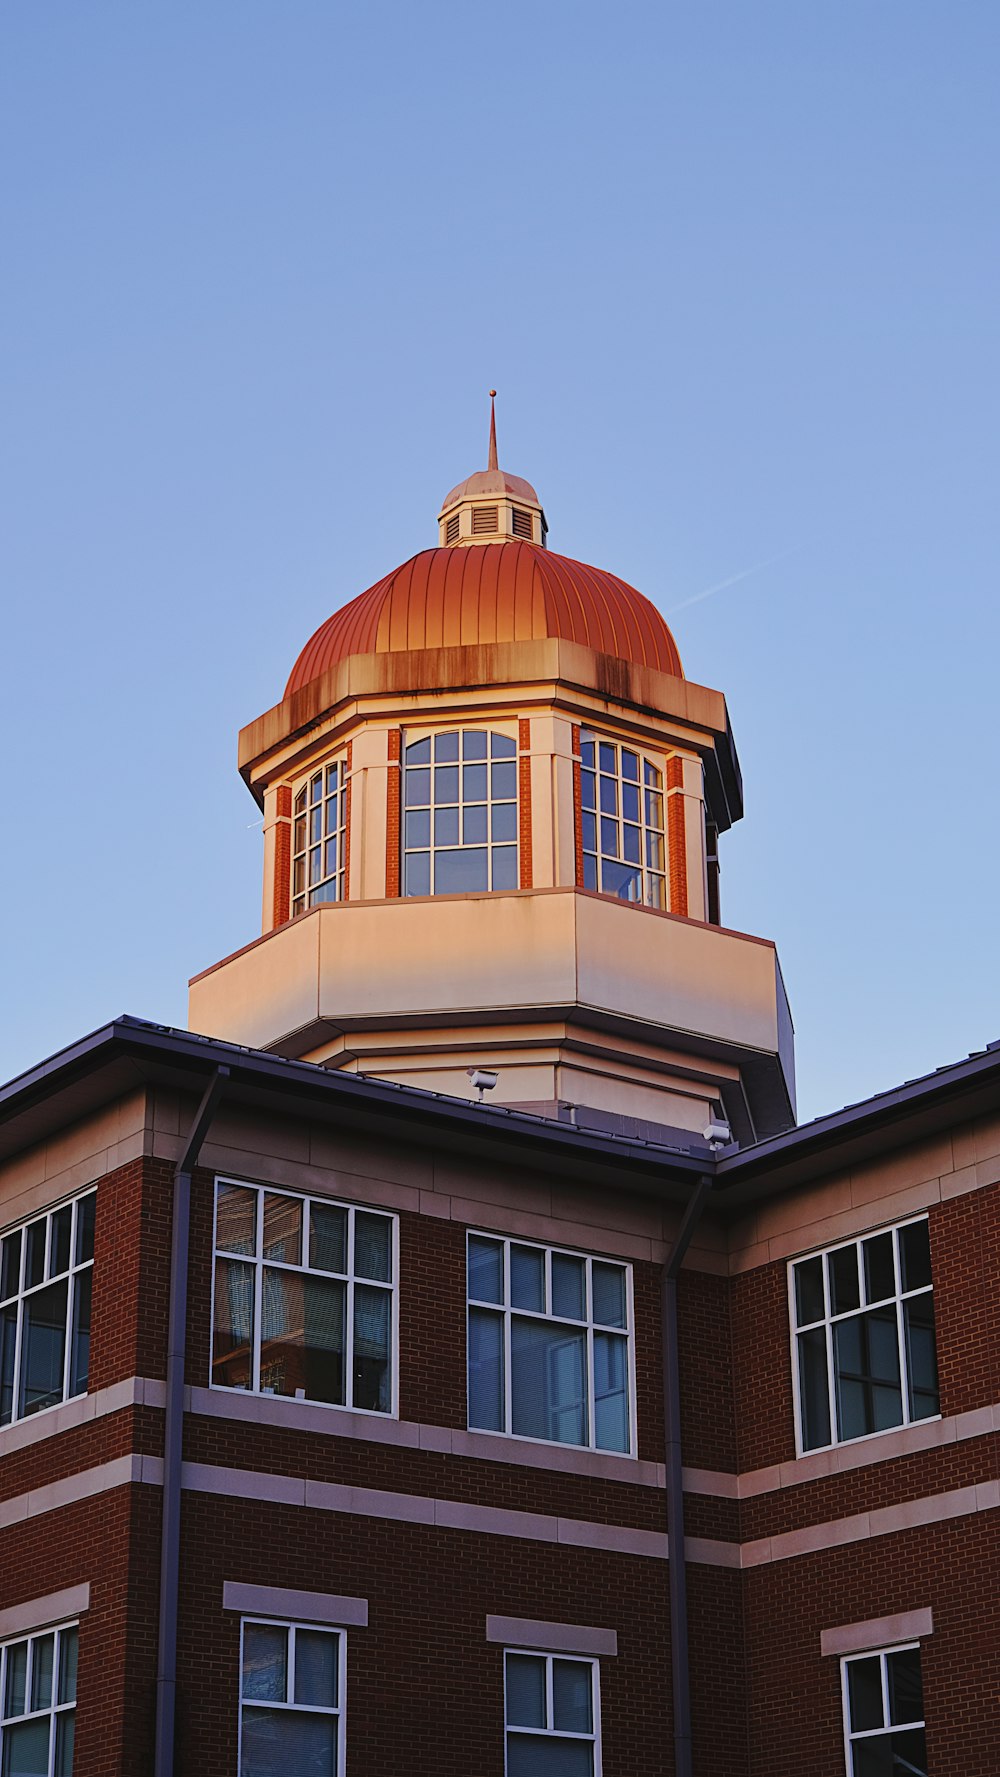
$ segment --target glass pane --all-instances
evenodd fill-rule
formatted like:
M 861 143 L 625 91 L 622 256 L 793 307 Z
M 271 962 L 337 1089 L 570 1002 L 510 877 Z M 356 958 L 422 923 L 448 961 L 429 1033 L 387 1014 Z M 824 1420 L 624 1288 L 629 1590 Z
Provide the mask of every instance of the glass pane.
M 646 790 L 645 796 L 646 814 L 646 825 L 655 830 L 662 831 L 663 827 L 663 812 L 661 795 Z
M 35 1638 L 32 1649 L 31 1698 L 31 1711 L 50 1709 L 52 1701 L 55 1643 L 54 1633 Z
M 834 1326 L 834 1354 L 837 1384 L 839 1434 L 844 1440 L 901 1424 L 903 1419 L 895 1309 L 890 1307 L 861 1314 Z
M 468 1243 L 468 1292 L 470 1300 L 500 1304 L 503 1300 L 503 1242 L 479 1236 L 470 1236 Z
M 338 1636 L 328 1632 L 299 1628 L 296 1633 L 295 1654 L 295 1703 L 333 1708 L 337 1706 L 337 1674 Z
M 14 1412 L 14 1372 L 18 1310 L 16 1300 L 0 1311 L 0 1425 L 10 1423 Z
M 658 832 L 648 831 L 646 837 L 646 860 L 648 867 L 658 872 L 662 872 L 664 868 L 664 847 L 662 835 Z
M 29 1288 L 42 1282 L 44 1278 L 45 1248 L 46 1240 L 46 1222 L 44 1218 L 28 1226 L 26 1233 L 25 1288 Z
M 494 763 L 491 767 L 491 792 L 494 800 L 507 800 L 514 799 L 517 793 L 516 774 L 516 763 Z
M 242 1696 L 249 1698 L 284 1702 L 287 1697 L 287 1660 L 288 1630 L 280 1626 L 247 1622 L 244 1626 Z
M 73 1333 L 70 1366 L 70 1382 L 69 1391 L 71 1395 L 84 1394 L 87 1390 L 89 1372 L 89 1355 L 91 1324 L 92 1269 L 88 1268 L 77 1275 L 74 1281 Z
M 436 735 L 434 742 L 434 758 L 436 763 L 445 763 L 457 761 L 459 757 L 459 735 L 457 731 Z
M 293 1777 L 336 1777 L 337 1765 L 336 1759 L 337 1717 L 297 1711 L 290 1712 L 247 1707 L 242 1710 L 241 1756 L 240 1777 Z
M 337 841 L 334 839 L 327 842 L 325 847 L 323 868 L 325 875 L 330 876 L 336 873 L 337 867 Z
M 510 1733 L 508 1737 L 507 1758 L 507 1777 L 593 1777 L 593 1744 L 587 1741 L 563 1740 L 551 1736 L 535 1737 L 526 1734 Z
M 853 1245 L 838 1250 L 828 1256 L 830 1284 L 831 1311 L 835 1314 L 848 1311 L 860 1305 L 860 1296 L 858 1272 L 858 1248 Z
M 408 896 L 430 895 L 430 854 L 426 852 L 416 852 L 407 855 L 405 862 L 404 887 L 404 894 Z
M 212 1379 L 218 1385 L 232 1388 L 251 1389 L 253 1385 L 253 1363 L 254 1267 L 246 1262 L 218 1258 L 216 1262 L 213 1344 Z
M 412 743 L 405 748 L 405 760 L 407 767 L 419 764 L 429 764 L 431 756 L 431 742 L 429 737 L 422 740 Z
M 67 1310 L 68 1280 L 64 1280 L 51 1284 L 25 1299 L 23 1317 L 20 1392 L 20 1411 L 28 1415 L 63 1400 Z
M 592 1670 L 589 1664 L 575 1660 L 557 1659 L 553 1660 L 553 1725 L 556 1730 L 571 1733 L 593 1733 L 592 1700 Z
M 488 737 L 486 731 L 472 730 L 463 732 L 463 758 L 467 760 L 485 760 L 487 753 L 487 745 Z M 503 738 L 494 736 L 494 742 Z
M 459 768 L 455 766 L 434 767 L 434 800 L 436 805 L 457 803 L 459 799 Z
M 418 770 L 408 769 L 404 771 L 404 802 L 407 807 L 428 806 L 430 802 L 430 771 L 422 769 Z
M 464 809 L 463 816 L 462 839 L 464 844 L 484 844 L 488 837 L 486 804 L 469 806 Z M 496 830 L 496 816 L 494 816 L 494 830 Z
M 21 1231 L 6 1236 L 0 1244 L 0 1300 L 16 1295 L 19 1289 L 21 1241 Z
M 72 1205 L 65 1205 L 53 1214 L 50 1245 L 49 1270 L 49 1277 L 57 1277 L 69 1268 L 72 1228 Z
M 799 1385 L 803 1448 L 807 1450 L 828 1446 L 831 1441 L 826 1331 L 824 1327 L 816 1327 L 798 1336 Z
M 852 1747 L 852 1777 L 903 1777 L 902 1773 L 895 1773 L 889 1736 L 879 1736 L 872 1739 L 856 1741 Z M 913 1777 L 911 1772 L 907 1777 Z
M 306 843 L 306 821 L 304 817 L 295 821 L 294 845 L 296 853 L 300 853 L 305 849 Z
M 321 807 L 317 807 L 311 811 L 309 826 L 309 835 L 311 843 L 318 846 L 323 836 L 323 819 Z
M 75 1713 L 71 1711 L 62 1714 L 58 1717 L 56 1725 L 56 1753 L 54 1771 L 55 1777 L 72 1777 L 75 1733 Z
M 584 859 L 584 867 L 583 871 L 585 888 L 596 892 L 598 888 L 597 865 L 596 859 L 588 854 Z
M 593 769 L 595 765 L 595 743 L 593 739 L 585 737 L 581 739 L 580 752 L 583 764 Z
M 821 1320 L 824 1316 L 824 1302 L 822 1258 L 815 1257 L 796 1264 L 793 1271 L 795 1300 L 796 1324 L 802 1326 Z
M 647 891 L 647 902 L 649 906 L 662 910 L 667 908 L 665 882 L 662 876 L 657 875 L 650 878 Z
M 582 1446 L 588 1443 L 586 1388 L 586 1334 L 540 1321 L 512 1318 L 512 1429 L 515 1434 Z
M 345 1284 L 303 1273 L 284 1272 L 265 1267 L 262 1278 L 260 1362 L 260 1392 L 337 1404 L 344 1404 Z
M 936 1362 L 933 1298 L 929 1292 L 905 1301 L 903 1305 L 904 1334 L 908 1385 L 909 1411 L 911 1419 L 918 1420 L 936 1415 L 939 1411 L 939 1401 Z
M 455 807 L 436 810 L 434 822 L 434 841 L 437 846 L 445 845 L 450 846 L 457 845 L 459 841 L 459 808 Z
M 506 1723 L 513 1726 L 546 1728 L 546 1662 L 542 1657 L 509 1653 L 506 1657 Z
M 896 1290 L 892 1233 L 885 1233 L 866 1240 L 862 1244 L 866 1302 L 871 1303 L 882 1301 L 893 1296 Z
M 471 802 L 485 802 L 487 798 L 488 771 L 486 764 L 474 764 L 463 767 L 463 800 Z M 507 768 L 495 767 L 494 771 Z
M 312 1201 L 310 1205 L 310 1265 L 317 1270 L 342 1274 L 346 1274 L 346 1241 L 347 1213 L 345 1209 Z
M 355 1289 L 354 1310 L 353 1407 L 387 1413 L 391 1408 L 389 1359 L 391 1298 L 387 1290 L 357 1284 Z
M 616 820 L 602 816 L 600 823 L 600 849 L 606 856 L 617 857 L 619 850 L 619 828 Z
M 511 738 L 494 732 L 491 737 L 491 750 L 493 758 L 513 758 L 516 753 L 516 742 Z
M 913 1647 L 890 1653 L 886 1656 L 889 1711 L 889 1721 L 894 1725 L 923 1721 L 923 1706 L 919 1647 Z
M 586 1263 L 584 1259 L 569 1254 L 553 1253 L 552 1258 L 552 1313 L 558 1316 L 581 1320 L 586 1319 Z
M 316 884 L 322 877 L 321 852 L 319 846 L 309 852 L 309 884 Z
M 266 1192 L 264 1199 L 263 1226 L 263 1257 L 277 1261 L 297 1265 L 301 1263 L 302 1251 L 302 1203 L 300 1199 Z
M 407 811 L 404 818 L 404 842 L 407 850 L 430 846 L 430 810 Z
M 312 890 L 309 897 L 310 906 L 323 904 L 335 901 L 337 897 L 337 886 L 335 878 Z
M 468 1408 L 470 1428 L 498 1431 L 504 1430 L 503 1392 L 504 1384 L 502 1341 L 503 1327 L 502 1316 L 490 1311 L 472 1308 L 469 1312 L 468 1345 Z
M 322 773 L 316 775 L 310 780 L 309 791 L 309 798 L 311 803 L 316 803 L 321 799 L 322 793 Z
M 629 1449 L 627 1343 L 624 1337 L 595 1331 L 594 1340 L 595 1442 L 598 1448 L 628 1453 Z
M 19 1716 L 25 1712 L 28 1642 L 24 1641 L 8 1647 L 6 1651 L 6 1675 L 4 1699 L 4 1717 Z
M 582 770 L 581 775 L 581 797 L 583 809 L 596 809 L 596 777 L 592 771 Z
M 597 1322 L 607 1326 L 624 1327 L 626 1323 L 625 1271 L 620 1266 L 594 1260 L 592 1265 L 593 1318 Z
M 929 1286 L 931 1282 L 931 1273 L 929 1239 L 929 1222 L 923 1221 L 905 1226 L 899 1233 L 902 1281 L 901 1288 L 906 1291 Z
M 880 1657 L 875 1655 L 868 1658 L 851 1660 L 847 1666 L 850 1729 L 854 1733 L 883 1726 L 883 1712 Z
M 50 1717 L 25 1723 L 3 1729 L 3 1777 L 49 1777 L 49 1749 Z
M 256 1248 L 256 1215 L 257 1191 L 220 1182 L 217 1186 L 217 1224 L 216 1245 L 221 1250 L 234 1253 L 253 1254 Z
M 625 784 L 622 789 L 622 813 L 625 820 L 635 823 L 640 822 L 640 794 L 637 785 Z
M 487 852 L 485 848 L 469 848 L 464 850 L 439 853 L 435 857 L 434 892 L 438 894 L 483 891 L 487 890 Z
M 894 1777 L 927 1777 L 928 1765 L 924 1730 L 922 1728 L 905 1732 L 892 1734 L 890 1741 L 893 1761 L 891 1769 Z
M 514 889 L 518 886 L 517 877 L 516 848 L 512 846 L 493 847 L 492 856 L 492 888 L 497 891 Z
M 355 1256 L 355 1272 L 360 1276 L 374 1280 L 387 1282 L 391 1280 L 391 1221 L 386 1217 L 376 1213 L 356 1211 L 354 1240 Z
M 602 776 L 600 780 L 600 807 L 603 814 L 613 816 L 617 815 L 617 784 L 615 779 Z
M 598 747 L 600 771 L 616 775 L 617 767 L 615 749 L 611 744 L 601 742 Z
M 625 901 L 633 903 L 641 903 L 641 870 L 635 866 L 620 864 L 606 858 L 603 863 L 602 884 L 604 892 L 612 894 Z
M 545 1311 L 545 1255 L 543 1249 L 512 1245 L 510 1251 L 511 1283 L 511 1302 L 514 1307 L 541 1312 Z
M 72 1702 L 76 1700 L 78 1650 L 78 1631 L 75 1626 L 62 1631 L 60 1638 L 60 1657 L 58 1699 L 60 1704 Z
M 596 818 L 593 814 L 585 812 L 582 815 L 582 841 L 585 850 L 595 852 L 597 848 L 597 827 Z
M 623 830 L 623 856 L 625 861 L 637 864 L 641 863 L 641 841 L 640 828 L 625 823 Z
M 516 806 L 513 802 L 495 805 L 492 812 L 492 837 L 494 842 L 509 842 L 516 841 L 517 833 Z
M 637 782 L 639 777 L 639 764 L 637 755 L 631 751 L 623 748 L 621 755 L 621 771 L 623 778 Z

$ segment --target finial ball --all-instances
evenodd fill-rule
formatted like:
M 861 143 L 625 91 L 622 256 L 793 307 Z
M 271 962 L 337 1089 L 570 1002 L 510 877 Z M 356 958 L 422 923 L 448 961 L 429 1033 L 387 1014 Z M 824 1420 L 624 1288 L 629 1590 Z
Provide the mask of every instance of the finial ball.
M 495 389 L 491 389 L 489 392 L 491 398 L 495 398 L 497 392 Z

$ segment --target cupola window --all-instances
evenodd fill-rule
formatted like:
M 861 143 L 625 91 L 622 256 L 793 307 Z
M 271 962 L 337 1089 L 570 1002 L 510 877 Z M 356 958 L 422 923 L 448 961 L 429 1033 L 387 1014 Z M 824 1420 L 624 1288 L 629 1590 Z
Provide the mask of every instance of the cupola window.
M 297 914 L 316 904 L 345 899 L 345 877 L 348 782 L 345 763 L 341 760 L 329 764 L 313 774 L 297 792 L 294 803 L 292 882 L 292 913 Z
M 486 506 L 475 506 L 472 510 L 472 535 L 494 534 L 498 532 L 498 508 L 495 504 Z
M 666 908 L 664 814 L 661 771 L 636 751 L 585 732 L 581 739 L 581 822 L 585 887 L 635 903 L 662 909 Z
M 445 541 L 448 546 L 454 545 L 459 540 L 460 526 L 460 515 L 456 512 L 447 519 L 445 530 Z
M 533 522 L 531 513 L 525 510 L 514 507 L 512 511 L 512 517 L 513 533 L 516 538 L 521 538 L 531 541 L 533 537 Z
M 503 734 L 481 730 L 453 730 L 413 741 L 404 750 L 403 894 L 407 896 L 516 889 L 517 885 L 517 768 L 515 740 Z

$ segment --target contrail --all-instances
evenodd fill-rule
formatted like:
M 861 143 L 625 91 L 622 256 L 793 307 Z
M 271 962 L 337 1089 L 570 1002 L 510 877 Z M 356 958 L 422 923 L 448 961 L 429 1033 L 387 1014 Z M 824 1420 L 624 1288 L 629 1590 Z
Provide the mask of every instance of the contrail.
M 736 584 L 797 552 L 804 546 L 800 544 L 784 550 L 708 588 L 672 607 L 666 614 L 669 617 L 714 595 Z

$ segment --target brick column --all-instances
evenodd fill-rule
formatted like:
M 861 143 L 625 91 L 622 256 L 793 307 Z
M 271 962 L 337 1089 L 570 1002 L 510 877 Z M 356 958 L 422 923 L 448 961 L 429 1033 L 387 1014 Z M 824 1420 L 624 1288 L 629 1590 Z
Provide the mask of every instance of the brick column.
M 401 770 L 402 730 L 397 728 L 388 732 L 388 770 L 386 824 L 386 874 L 385 893 L 387 898 L 398 898 L 401 894 Z
M 666 780 L 667 799 L 666 806 L 669 888 L 669 905 L 672 912 L 688 916 L 686 821 L 683 760 L 674 754 L 667 759 Z
M 519 883 L 520 889 L 530 889 L 533 885 L 532 842 L 532 800 L 530 747 L 531 743 L 531 725 L 529 719 L 521 718 L 519 722 L 519 780 L 518 785 Z
M 290 910 L 292 835 L 291 823 L 292 811 L 292 793 L 290 785 L 282 784 L 277 787 L 275 812 L 273 898 L 272 926 L 277 927 L 288 921 Z

